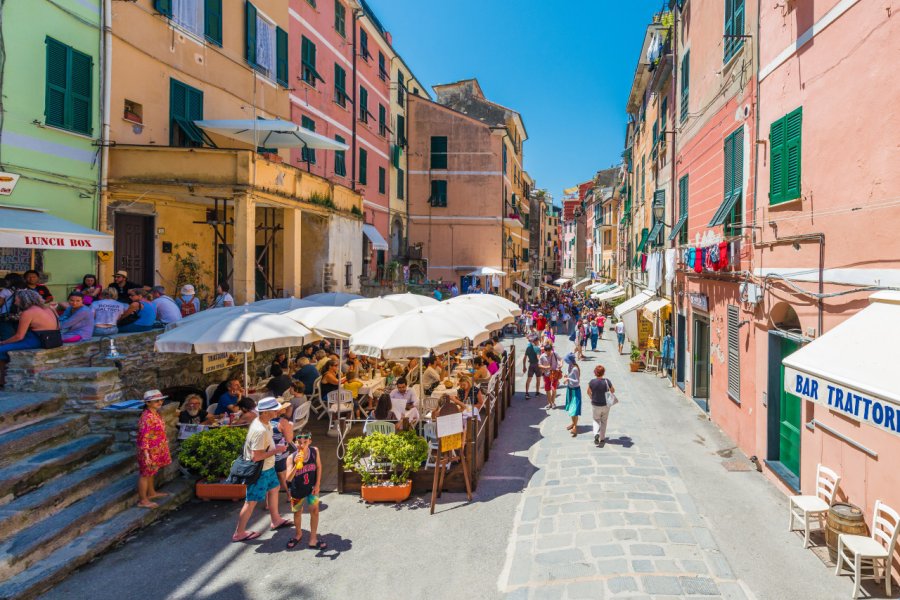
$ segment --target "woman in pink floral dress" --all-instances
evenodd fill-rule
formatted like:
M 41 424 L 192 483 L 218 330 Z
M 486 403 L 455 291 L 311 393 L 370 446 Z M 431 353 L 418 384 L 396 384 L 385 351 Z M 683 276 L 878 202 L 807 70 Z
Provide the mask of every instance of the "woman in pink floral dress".
M 137 442 L 139 475 L 138 486 L 139 501 L 138 506 L 146 508 L 155 508 L 159 505 L 152 500 L 156 498 L 168 495 L 156 490 L 154 486 L 154 477 L 160 468 L 170 465 L 171 461 L 168 441 L 166 435 L 164 422 L 158 411 L 165 397 L 159 390 L 148 390 L 144 395 L 145 409 L 141 415 L 138 426 Z

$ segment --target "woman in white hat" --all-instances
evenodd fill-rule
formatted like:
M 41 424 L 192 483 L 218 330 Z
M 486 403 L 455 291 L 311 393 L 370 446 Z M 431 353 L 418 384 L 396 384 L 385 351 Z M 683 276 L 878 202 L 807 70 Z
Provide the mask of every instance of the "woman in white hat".
M 145 408 L 141 415 L 138 426 L 137 447 L 139 473 L 138 488 L 139 501 L 138 506 L 145 508 L 157 508 L 158 506 L 153 500 L 168 494 L 156 491 L 154 484 L 154 478 L 158 470 L 172 463 L 164 422 L 159 412 L 165 398 L 158 389 L 145 392 L 143 397 Z
M 181 287 L 179 298 L 176 298 L 176 303 L 181 311 L 182 317 L 185 317 L 200 311 L 200 301 L 196 296 L 194 286 L 190 284 L 186 284 Z

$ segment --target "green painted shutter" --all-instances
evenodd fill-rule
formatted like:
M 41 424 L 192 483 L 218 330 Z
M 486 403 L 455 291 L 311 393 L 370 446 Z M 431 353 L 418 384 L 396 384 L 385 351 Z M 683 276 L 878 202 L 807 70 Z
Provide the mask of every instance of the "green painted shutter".
M 396 133 L 399 147 L 405 147 L 407 142 L 406 143 L 405 126 L 405 117 L 401 115 L 397 115 L 397 131 Z
M 279 27 L 276 27 L 276 81 L 282 86 L 287 87 L 288 83 L 288 33 Z
M 92 60 L 90 56 L 70 49 L 71 59 L 70 102 L 71 113 L 70 128 L 74 131 L 88 135 L 92 134 Z
M 800 198 L 801 188 L 801 145 L 802 123 L 802 107 L 788 114 L 785 118 L 785 200 Z
M 66 108 L 68 93 L 69 72 L 68 55 L 69 57 L 68 47 L 48 37 L 45 41 L 46 45 L 46 55 L 45 120 L 46 124 L 59 127 L 65 127 Z
M 398 144 L 394 144 L 392 148 L 392 163 L 395 168 L 399 168 L 400 159 L 402 151 L 402 147 Z
M 346 166 L 345 151 L 341 150 L 339 151 L 335 151 L 335 174 L 341 176 L 346 176 Z M 345 139 L 338 135 L 335 135 L 335 140 L 341 143 L 345 143 Z
M 781 118 L 771 124 L 770 131 L 770 191 L 769 193 L 770 203 L 776 204 L 784 201 L 785 197 L 784 179 L 785 159 L 785 148 L 784 144 L 785 140 L 785 119 Z
M 203 93 L 199 90 L 192 88 L 187 88 L 187 101 L 186 112 L 187 119 L 191 122 L 203 119 Z
M 681 66 L 681 94 L 680 117 L 681 122 L 686 121 L 689 113 L 689 94 L 690 72 L 690 63 L 689 59 L 690 53 L 689 51 L 683 55 Z
M 183 120 L 187 118 L 186 109 L 187 99 L 187 92 L 185 86 L 174 80 L 170 80 L 170 137 L 169 146 L 176 146 L 176 133 L 178 125 L 178 120 Z
M 745 24 L 744 21 L 744 0 L 732 0 L 734 4 L 732 26 L 732 35 L 737 36 L 744 35 Z M 736 53 L 743 43 L 743 38 L 734 37 L 736 38 L 732 38 L 732 54 Z
M 405 194 L 404 187 L 405 183 L 404 178 L 404 170 L 397 168 L 397 199 L 403 200 Z
M 154 0 L 154 7 L 157 12 L 166 16 L 167 17 L 172 17 L 172 0 Z
M 223 27 L 222 16 L 222 0 L 204 0 L 204 31 L 206 39 L 218 46 L 222 46 L 222 31 Z
M 384 194 L 386 193 L 386 170 L 382 167 L 378 167 L 378 189 L 379 193 Z
M 301 149 L 301 159 L 305 162 L 315 164 L 316 160 L 316 154 L 315 149 L 311 149 L 305 147 Z M 304 116 L 301 119 L 301 127 L 315 133 L 315 121 L 308 117 Z
M 685 220 L 679 233 L 679 243 L 686 244 L 688 240 L 688 231 L 689 227 L 688 222 L 689 209 L 688 194 L 688 175 L 684 175 L 679 182 L 679 191 L 680 213 L 681 217 Z
M 245 10 L 246 14 L 246 21 L 245 25 L 246 35 L 245 57 L 250 66 L 256 66 L 256 49 L 257 15 L 257 11 L 254 5 L 250 2 L 246 2 Z
M 734 184 L 734 174 L 733 170 L 734 164 L 733 156 L 734 152 L 734 138 L 730 135 L 725 138 L 724 143 L 723 162 L 724 160 L 724 185 L 723 196 L 726 201 L 729 198 L 733 190 Z
M 360 85 L 359 92 L 359 98 L 358 102 L 359 106 L 359 120 L 363 122 L 368 122 L 368 111 L 367 107 L 368 99 L 368 94 L 367 89 Z
M 430 169 L 446 169 L 448 165 L 447 145 L 448 143 L 446 136 L 431 136 Z
M 728 36 L 732 34 L 733 30 L 734 12 L 734 0 L 724 0 L 725 9 L 724 32 L 724 36 Z M 726 63 L 731 56 L 733 40 L 727 37 L 723 37 L 724 59 Z
M 743 137 L 743 126 L 732 134 L 732 154 L 733 158 L 732 175 L 732 193 L 736 198 L 725 226 L 743 223 L 743 196 L 742 192 L 743 178 L 743 154 L 744 150 Z M 726 227 L 726 232 L 736 235 L 740 233 L 739 229 L 729 231 Z
M 367 151 L 361 147 L 359 150 L 359 168 L 358 181 L 360 184 L 367 185 Z

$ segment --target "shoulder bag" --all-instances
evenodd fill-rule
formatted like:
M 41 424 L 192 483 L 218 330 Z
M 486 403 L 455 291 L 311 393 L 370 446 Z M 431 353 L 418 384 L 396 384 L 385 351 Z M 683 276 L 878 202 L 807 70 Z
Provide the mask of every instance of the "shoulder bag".
M 607 406 L 613 406 L 618 403 L 618 399 L 615 393 L 610 390 L 611 385 L 608 379 L 605 379 L 606 384 L 608 389 L 606 393 L 606 400 Z
M 59 319 L 55 310 L 51 309 L 56 319 L 57 326 L 56 330 L 33 331 L 38 337 L 42 348 L 47 349 L 59 348 L 63 343 L 60 329 L 59 328 Z
M 241 455 L 234 460 L 231 466 L 230 472 L 225 482 L 231 484 L 241 484 L 249 486 L 254 484 L 260 477 L 262 470 L 263 461 L 256 461 L 244 459 L 244 456 L 247 454 L 246 449 L 247 442 L 245 440 L 245 448 Z

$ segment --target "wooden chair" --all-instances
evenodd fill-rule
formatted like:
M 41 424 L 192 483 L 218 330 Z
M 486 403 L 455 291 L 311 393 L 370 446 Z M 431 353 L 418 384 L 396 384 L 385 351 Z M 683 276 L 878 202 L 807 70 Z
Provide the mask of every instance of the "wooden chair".
M 859 594 L 861 580 L 868 579 L 879 581 L 884 578 L 886 596 L 891 597 L 891 573 L 894 550 L 900 530 L 900 514 L 880 501 L 876 499 L 870 537 L 839 533 L 835 574 L 840 576 L 844 562 L 853 569 L 854 588 L 852 598 L 856 599 Z M 873 574 L 862 576 L 863 567 L 871 567 Z M 881 570 L 879 575 L 879 565 Z
M 795 520 L 799 519 L 803 524 L 805 532 L 804 547 L 808 548 L 810 544 L 810 518 L 818 521 L 820 528 L 824 529 L 826 516 L 833 502 L 841 478 L 832 470 L 820 464 L 817 466 L 816 483 L 816 495 L 797 495 L 789 498 L 789 531 L 793 531 Z

